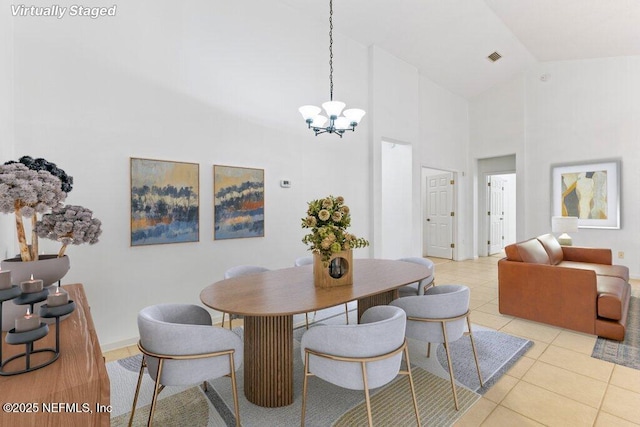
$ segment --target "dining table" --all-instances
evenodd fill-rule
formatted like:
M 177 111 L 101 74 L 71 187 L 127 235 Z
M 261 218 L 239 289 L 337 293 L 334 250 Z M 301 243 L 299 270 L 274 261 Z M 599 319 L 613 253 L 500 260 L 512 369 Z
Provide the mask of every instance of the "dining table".
M 398 288 L 421 280 L 432 274 L 425 266 L 402 261 L 382 259 L 353 259 L 353 284 L 331 287 L 318 287 L 314 285 L 313 265 L 280 269 L 222 280 L 209 285 L 201 291 L 200 298 L 203 304 L 217 311 L 244 316 L 244 392 L 247 399 L 254 404 L 265 407 L 282 407 L 293 403 L 294 315 L 316 311 L 356 300 L 358 319 L 369 307 L 387 304 L 398 297 Z

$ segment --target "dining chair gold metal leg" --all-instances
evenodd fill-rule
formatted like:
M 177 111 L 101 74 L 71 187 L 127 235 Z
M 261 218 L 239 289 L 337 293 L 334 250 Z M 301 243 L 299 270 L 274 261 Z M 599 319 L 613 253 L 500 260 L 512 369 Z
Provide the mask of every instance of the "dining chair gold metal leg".
M 467 317 L 467 323 L 469 332 L 468 332 L 470 339 L 477 370 L 481 388 L 482 387 L 484 387 L 483 381 L 479 365 L 479 359 L 478 361 L 477 351 L 474 340 L 471 328 L 471 324 L 470 319 L 468 314 Z
M 441 322 L 444 339 L 444 343 L 447 360 L 449 373 L 450 375 L 451 385 L 453 393 L 455 406 L 456 410 L 459 410 L 459 408 L 456 389 L 455 385 L 455 381 L 453 369 L 447 335 L 445 322 Z
M 146 362 L 144 356 L 142 356 L 142 358 L 136 390 L 134 396 L 133 404 L 129 421 L 128 426 L 129 427 L 133 426 L 132 425 L 133 420 L 139 395 L 140 388 L 141 386 L 142 378 L 144 374 L 144 370 L 146 366 Z
M 309 366 L 309 353 L 305 350 L 305 369 L 303 383 L 302 409 L 301 418 L 301 427 L 304 427 L 305 423 L 306 401 L 307 397 L 308 379 L 310 375 Z
M 158 395 L 161 390 L 160 386 L 160 382 L 162 371 L 164 359 L 160 358 L 158 361 L 158 369 L 154 386 L 154 390 L 151 404 L 149 416 L 147 424 L 147 427 L 151 427 L 154 414 L 156 408 L 157 400 Z
M 368 422 L 369 427 L 373 427 L 372 414 L 371 409 L 370 396 L 368 386 L 366 366 L 366 361 L 361 361 L 361 365 L 363 378 L 365 398 L 367 412 Z
M 240 417 L 239 404 L 236 379 L 235 370 L 234 356 L 233 352 L 229 353 L 230 367 L 230 371 L 232 386 L 232 391 L 235 411 L 236 423 L 236 427 L 240 427 L 241 423 L 240 422 Z
M 346 323 L 347 325 L 349 324 L 348 303 L 346 303 L 344 304 L 345 308 Z
M 420 419 L 416 393 L 411 370 L 411 365 L 409 357 L 409 351 L 407 343 L 405 339 L 404 349 L 403 351 L 405 358 L 407 367 L 407 371 L 400 371 L 399 374 L 404 374 L 408 376 L 409 382 L 414 408 L 417 424 L 418 427 L 421 427 L 421 423 Z

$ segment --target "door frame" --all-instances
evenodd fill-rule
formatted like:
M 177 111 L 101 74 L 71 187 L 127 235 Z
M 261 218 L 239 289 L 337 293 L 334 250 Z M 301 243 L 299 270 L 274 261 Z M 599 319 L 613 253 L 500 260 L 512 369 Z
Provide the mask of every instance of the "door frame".
M 478 219 L 479 229 L 478 252 L 478 256 L 483 257 L 489 256 L 489 246 L 486 242 L 490 239 L 490 229 L 488 216 L 486 215 L 487 211 L 490 207 L 489 202 L 489 194 L 488 190 L 483 196 L 478 197 Z M 497 171 L 495 172 L 485 172 L 483 175 L 483 184 L 480 184 L 486 192 L 487 187 L 487 183 L 493 175 L 513 175 L 517 177 L 516 171 Z M 505 216 L 508 214 L 505 211 Z
M 458 171 L 432 167 L 425 165 L 421 165 L 420 184 L 421 210 L 420 225 L 422 248 L 422 256 L 427 256 L 427 247 L 425 243 L 426 225 L 425 219 L 427 215 L 427 193 L 428 189 L 426 183 L 426 177 L 432 175 L 440 173 L 450 173 L 454 182 L 452 190 L 452 209 L 455 214 L 451 226 L 451 240 L 454 245 L 452 252 L 452 260 L 458 260 L 459 254 L 458 229 L 458 223 L 460 219 L 460 213 L 458 207 L 457 199 L 459 182 L 458 177 Z

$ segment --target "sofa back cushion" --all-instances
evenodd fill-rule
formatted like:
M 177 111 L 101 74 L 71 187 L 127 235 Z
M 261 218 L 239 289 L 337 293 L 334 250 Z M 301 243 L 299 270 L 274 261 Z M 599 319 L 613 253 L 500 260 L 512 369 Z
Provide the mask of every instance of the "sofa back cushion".
M 563 251 L 561 246 L 556 239 L 552 234 L 547 234 L 536 237 L 540 242 L 546 251 L 549 257 L 550 265 L 556 265 L 563 261 Z
M 540 242 L 535 238 L 526 241 L 509 245 L 505 248 L 505 252 L 509 260 L 529 263 L 542 264 L 550 264 L 549 256 Z

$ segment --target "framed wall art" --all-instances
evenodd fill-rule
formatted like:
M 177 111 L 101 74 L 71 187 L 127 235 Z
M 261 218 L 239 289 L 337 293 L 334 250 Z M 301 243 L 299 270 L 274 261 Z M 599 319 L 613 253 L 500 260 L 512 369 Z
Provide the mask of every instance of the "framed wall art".
M 259 169 L 228 166 L 214 165 L 214 239 L 218 240 L 264 236 L 264 169 Z
M 597 228 L 620 229 L 620 174 L 621 162 L 617 160 L 561 165 L 552 165 L 552 216 L 571 216 L 578 217 L 578 228 Z
M 135 158 L 130 158 L 131 193 L 131 246 L 189 242 L 199 242 L 199 164 L 191 163 Z

